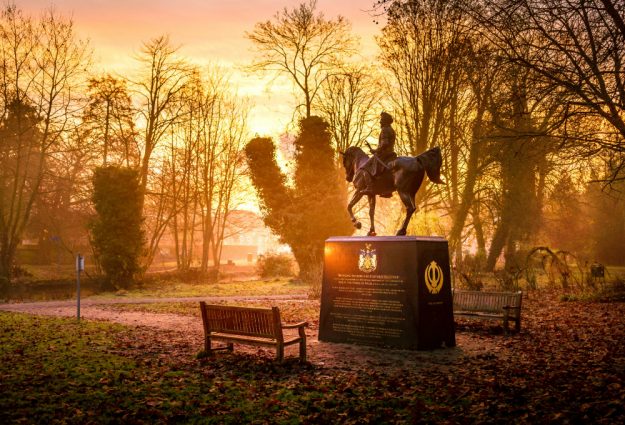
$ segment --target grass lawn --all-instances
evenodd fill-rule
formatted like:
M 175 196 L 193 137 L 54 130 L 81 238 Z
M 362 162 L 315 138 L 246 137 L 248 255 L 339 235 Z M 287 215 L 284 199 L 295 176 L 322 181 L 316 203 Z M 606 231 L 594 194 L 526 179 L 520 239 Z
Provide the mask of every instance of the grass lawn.
M 116 340 L 127 333 L 121 326 L 99 323 L 78 323 L 73 320 L 48 319 L 16 314 L 0 313 L 0 423 L 23 420 L 43 423 L 69 419 L 76 422 L 94 420 L 97 415 L 104 421 L 113 419 L 119 409 L 134 409 L 127 400 L 138 395 L 148 396 L 152 388 L 142 383 L 143 372 L 137 368 L 136 361 L 115 352 Z
M 195 359 L 196 344 L 189 344 L 181 334 L 131 329 L 104 323 L 78 323 L 74 320 L 44 318 L 0 312 L 0 422 L 71 423 L 146 423 L 163 422 L 240 423 L 297 423 L 304 421 L 329 423 L 352 417 L 378 422 L 391 415 L 396 419 L 411 417 L 412 401 L 419 400 L 419 405 L 437 405 L 426 392 L 422 396 L 407 392 L 398 398 L 400 388 L 385 379 L 374 386 L 369 385 L 371 376 L 360 377 L 352 373 L 319 370 L 309 363 L 301 364 L 295 359 L 289 359 L 280 365 L 267 356 L 223 355 L 201 360 Z
M 107 323 L 48 318 L 0 312 L 0 423 L 151 423 L 162 422 L 205 423 L 503 423 L 624 423 L 625 415 L 625 303 L 562 302 L 557 293 L 535 291 L 524 302 L 522 333 L 505 336 L 480 322 L 460 321 L 457 331 L 465 337 L 488 342 L 491 352 L 466 356 L 461 345 L 455 358 L 425 356 L 416 367 L 407 368 L 385 360 L 384 349 L 372 364 L 355 355 L 340 367 L 313 359 L 311 363 L 299 364 L 295 356 L 282 363 L 274 362 L 272 350 L 223 352 L 208 358 L 195 357 L 202 345 L 202 336 L 185 330 L 165 331 L 144 327 L 126 327 Z M 283 309 L 299 319 L 314 321 L 318 310 L 313 301 L 303 300 Z M 172 305 L 170 312 L 195 315 L 193 306 L 184 303 Z M 170 308 L 160 303 L 147 311 Z
M 219 283 L 187 283 L 174 280 L 158 280 L 147 283 L 139 288 L 135 288 L 125 291 L 112 292 L 95 295 L 94 298 L 108 298 L 121 296 L 131 298 L 139 298 L 148 297 L 153 298 L 188 297 L 211 297 L 232 296 L 251 297 L 273 295 L 308 294 L 309 286 L 296 280 L 283 278 L 283 279 L 239 281 Z
M 103 292 L 99 292 L 95 284 L 87 279 L 81 281 L 83 297 L 92 297 L 96 299 L 129 298 L 127 299 L 146 298 L 205 297 L 239 297 L 252 298 L 260 296 L 285 295 L 307 296 L 310 292 L 310 286 L 295 279 L 284 278 L 278 279 L 238 281 L 214 283 L 202 282 L 186 282 L 176 279 L 159 279 L 151 278 L 139 286 L 126 290 Z M 68 280 L 63 282 L 40 282 L 16 283 L 13 291 L 7 295 L 5 300 L 0 294 L 0 302 L 12 300 L 19 301 L 45 301 L 75 298 L 76 286 L 75 281 Z

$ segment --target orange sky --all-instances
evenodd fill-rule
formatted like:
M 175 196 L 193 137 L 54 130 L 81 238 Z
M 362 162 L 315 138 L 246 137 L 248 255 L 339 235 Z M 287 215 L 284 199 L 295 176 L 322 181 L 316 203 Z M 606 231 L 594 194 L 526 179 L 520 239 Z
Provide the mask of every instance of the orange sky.
M 169 34 L 173 43 L 182 46 L 181 53 L 195 63 L 202 64 L 217 63 L 233 70 L 233 77 L 242 94 L 249 96 L 255 105 L 250 118 L 252 132 L 276 137 L 291 120 L 293 105 L 290 87 L 277 84 L 270 86 L 257 76 L 247 75 L 240 69 L 253 59 L 252 45 L 244 36 L 245 31 L 251 31 L 256 22 L 270 19 L 275 13 L 285 7 L 292 8 L 300 4 L 301 0 L 54 0 L 18 0 L 17 5 L 26 13 L 36 15 L 52 4 L 62 15 L 73 17 L 77 31 L 81 37 L 89 38 L 94 52 L 94 70 L 126 74 L 135 66 L 132 57 L 139 49 L 142 42 L 162 34 Z M 363 54 L 373 62 L 376 52 L 374 37 L 381 29 L 367 10 L 371 8 L 374 0 L 318 0 L 317 7 L 327 18 L 333 18 L 340 14 L 352 23 L 353 32 L 360 37 Z

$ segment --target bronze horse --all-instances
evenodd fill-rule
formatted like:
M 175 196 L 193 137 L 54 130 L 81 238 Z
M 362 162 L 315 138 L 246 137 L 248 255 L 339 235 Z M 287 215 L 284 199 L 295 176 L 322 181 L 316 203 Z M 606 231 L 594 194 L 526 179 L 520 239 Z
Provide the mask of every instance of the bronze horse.
M 361 148 L 353 146 L 340 153 L 343 157 L 343 165 L 346 171 L 346 178 L 348 182 L 352 182 L 356 190 L 348 204 L 347 210 L 355 227 L 359 229 L 363 226 L 354 216 L 352 208 L 363 196 L 367 195 L 369 204 L 370 229 L 367 235 L 376 236 L 374 221 L 376 196 L 383 196 L 388 197 L 396 190 L 406 208 L 406 216 L 401 227 L 395 235 L 399 236 L 406 235 L 407 226 L 416 209 L 415 196 L 421 185 L 426 173 L 432 182 L 440 184 L 445 184 L 440 178 L 440 169 L 442 162 L 440 147 L 435 147 L 415 157 L 398 157 L 387 164 L 389 170 L 375 180 L 372 193 L 367 191 L 365 175 L 368 171 L 361 167 L 368 161 L 369 157 Z

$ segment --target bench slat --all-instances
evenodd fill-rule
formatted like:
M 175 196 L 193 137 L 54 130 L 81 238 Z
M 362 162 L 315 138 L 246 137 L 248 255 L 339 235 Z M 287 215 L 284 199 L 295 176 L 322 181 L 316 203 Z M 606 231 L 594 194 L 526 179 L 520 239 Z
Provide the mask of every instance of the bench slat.
M 275 328 L 273 325 L 273 313 L 271 309 L 256 309 L 253 311 L 247 311 L 229 306 L 211 306 L 205 310 L 208 322 L 206 329 L 210 332 L 218 332 L 249 335 L 255 335 L 268 338 L 275 338 Z

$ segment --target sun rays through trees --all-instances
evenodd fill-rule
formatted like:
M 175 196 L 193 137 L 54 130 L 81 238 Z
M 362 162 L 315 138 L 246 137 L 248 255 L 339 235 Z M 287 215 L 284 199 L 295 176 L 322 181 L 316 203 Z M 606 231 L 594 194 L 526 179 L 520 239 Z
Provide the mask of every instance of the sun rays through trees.
M 156 267 L 215 276 L 234 248 L 251 268 L 257 253 L 290 247 L 300 264 L 317 263 L 322 233 L 350 234 L 344 205 L 348 195 L 337 152 L 377 140 L 379 112 L 387 111 L 395 117 L 398 153 L 411 156 L 440 145 L 445 186 L 425 184 L 416 197 L 419 209 L 409 230 L 412 234 L 440 234 L 448 239 L 454 262 L 486 270 L 523 268 L 527 252 L 540 245 L 568 251 L 588 261 L 621 262 L 613 253 L 625 240 L 622 186 L 624 163 L 625 11 L 623 3 L 610 0 L 576 1 L 491 0 L 485 1 L 385 0 L 370 4 L 380 25 L 364 40 L 356 25 L 327 5 L 312 1 L 286 5 L 251 16 L 237 36 L 253 51 L 241 53 L 237 64 L 215 55 L 217 40 L 206 39 L 202 55 L 178 42 L 179 34 L 146 36 L 133 44 L 135 54 L 126 58 L 124 72 L 115 72 L 114 64 L 93 64 L 99 56 L 77 32 L 73 19 L 51 8 L 32 15 L 13 4 L 2 6 L 0 30 L 0 284 L 11 285 L 25 258 L 35 257 L 44 265 L 68 263 L 77 252 L 91 252 L 87 224 L 95 214 L 92 181 L 96 167 L 125 167 L 138 170 L 145 246 L 140 259 L 142 269 Z M 398 199 L 380 200 L 379 229 L 392 229 L 403 212 Z M 258 122 L 262 107 L 272 115 L 262 128 L 287 127 L 254 137 L 251 122 Z M 309 228 L 322 222 L 328 229 L 308 235 Z M 315 247 L 293 248 L 307 237 Z M 260 224 L 259 211 L 265 215 L 266 227 Z

